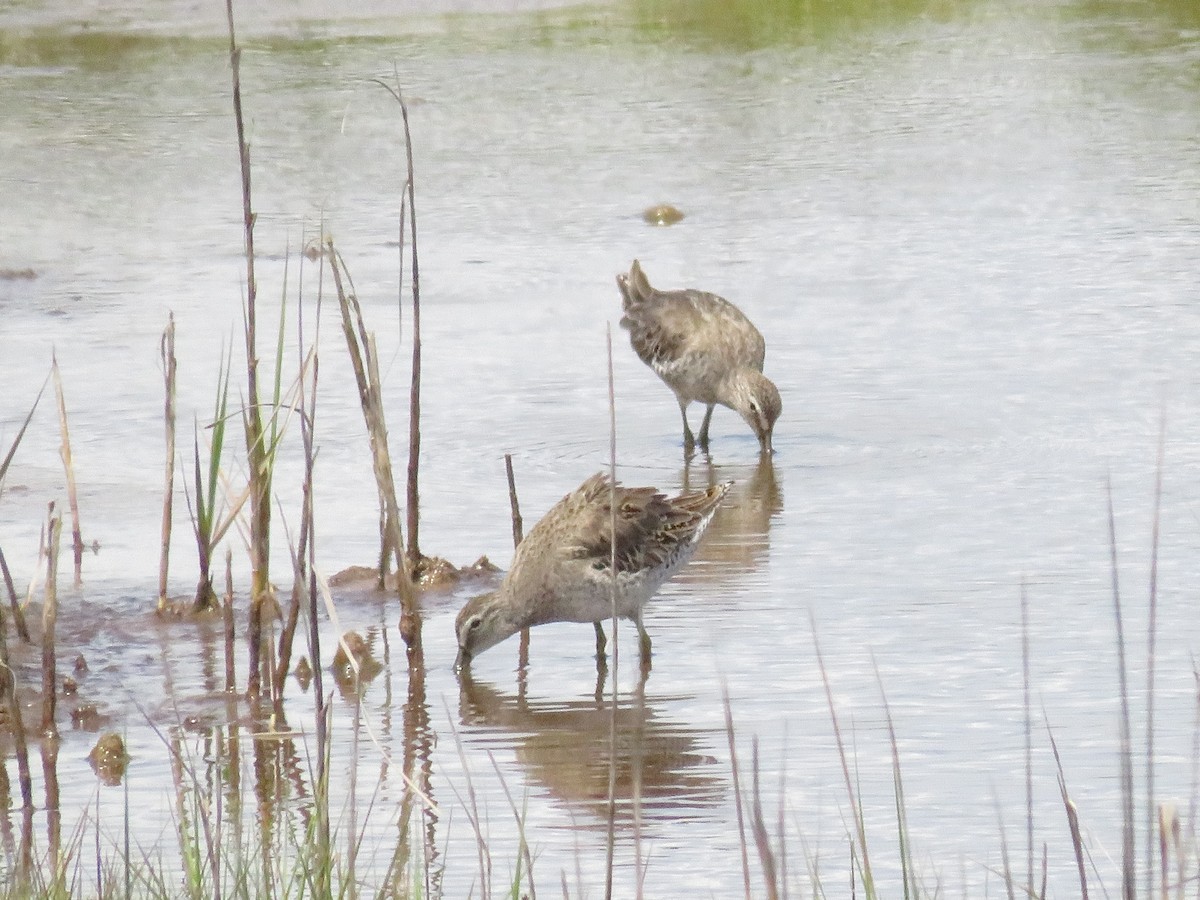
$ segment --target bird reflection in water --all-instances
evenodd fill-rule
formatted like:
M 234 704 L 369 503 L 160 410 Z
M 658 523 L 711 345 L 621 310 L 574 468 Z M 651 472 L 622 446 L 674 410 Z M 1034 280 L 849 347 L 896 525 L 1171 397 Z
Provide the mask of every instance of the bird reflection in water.
M 759 568 L 769 554 L 769 534 L 772 521 L 783 509 L 782 488 L 770 454 L 761 454 L 755 466 L 716 466 L 708 456 L 686 460 L 680 476 L 681 490 L 700 490 L 709 485 L 732 481 L 733 486 L 715 513 L 706 535 L 690 565 L 674 578 L 677 583 L 718 583 L 736 579 Z
M 605 827 L 608 821 L 609 761 L 613 746 L 609 732 L 615 721 L 610 700 L 596 697 L 534 701 L 520 693 L 507 693 L 492 685 L 472 680 L 469 670 L 460 674 L 460 716 L 463 742 L 495 747 L 498 736 L 506 736 L 528 779 L 543 786 L 557 800 L 572 810 L 586 811 L 594 820 L 592 827 Z M 655 703 L 678 702 L 687 698 L 646 699 L 644 677 L 636 690 L 620 700 L 615 713 L 616 743 L 615 821 L 622 827 L 632 827 L 635 819 L 671 821 L 720 805 L 726 781 L 719 773 L 717 760 L 704 750 L 723 740 L 718 731 L 694 729 L 662 720 L 654 711 Z

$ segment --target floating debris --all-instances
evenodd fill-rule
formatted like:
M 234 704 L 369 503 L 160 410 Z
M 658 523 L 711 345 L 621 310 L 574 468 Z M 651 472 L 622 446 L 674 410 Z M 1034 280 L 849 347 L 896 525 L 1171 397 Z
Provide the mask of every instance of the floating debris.
M 679 209 L 669 204 L 659 204 L 645 209 L 642 214 L 643 221 L 655 226 L 667 226 L 675 224 L 682 220 L 685 216 Z

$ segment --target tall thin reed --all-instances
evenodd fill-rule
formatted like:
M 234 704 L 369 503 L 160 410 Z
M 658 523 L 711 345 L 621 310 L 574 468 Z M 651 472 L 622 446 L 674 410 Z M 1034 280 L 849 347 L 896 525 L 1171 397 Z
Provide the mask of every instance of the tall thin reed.
M 616 435 L 615 393 L 612 348 L 611 325 L 606 325 L 606 353 L 609 414 L 610 520 L 610 558 L 609 562 L 610 584 L 611 624 L 613 639 L 613 656 L 612 689 L 610 703 L 608 793 L 607 814 L 605 899 L 612 900 L 615 846 L 617 732 L 617 719 L 619 692 L 619 644 L 617 628 L 617 610 L 616 587 L 617 570 Z M 647 666 L 648 660 L 643 658 L 642 665 Z
M 330 709 L 324 688 L 320 635 L 319 598 L 316 570 L 316 544 L 310 493 L 304 515 L 309 516 L 308 564 L 307 568 L 308 586 L 308 639 L 312 673 L 315 711 L 317 754 L 317 800 L 315 804 L 316 820 L 315 826 L 322 859 L 328 859 L 331 845 L 328 794 L 328 764 L 330 745 L 328 732 Z M 301 435 L 304 451 L 306 483 L 311 484 L 315 457 L 313 436 L 314 422 L 309 412 L 315 413 L 315 397 L 309 401 L 314 405 L 310 410 L 303 410 L 300 417 Z
M 228 694 L 236 691 L 235 623 L 233 609 L 232 550 L 226 547 L 225 572 L 225 590 L 222 600 L 222 614 L 224 645 L 225 675 L 225 685 L 224 689 Z
M 397 71 L 394 87 L 379 79 L 373 79 L 393 96 L 400 108 L 405 141 L 406 179 L 401 191 L 398 243 L 401 293 L 403 282 L 406 212 L 408 221 L 408 233 L 411 238 L 411 291 L 413 303 L 412 350 L 409 419 L 409 449 L 406 484 L 408 542 L 407 553 L 410 568 L 414 572 L 421 559 L 419 544 L 419 494 L 418 483 L 420 450 L 421 364 L 420 280 L 415 199 L 415 173 L 411 132 L 408 112 Z
M 1112 499 L 1111 478 L 1106 481 L 1108 522 L 1111 554 L 1111 574 L 1118 657 L 1118 670 L 1120 709 L 1119 729 L 1120 741 L 1119 751 L 1122 805 L 1122 894 L 1125 900 L 1135 900 L 1136 892 L 1135 823 L 1129 699 L 1122 614 L 1120 598 L 1115 521 Z
M 62 521 L 61 515 L 56 513 L 52 502 L 48 514 L 48 544 L 47 569 L 43 610 L 42 659 L 42 711 L 41 732 L 51 738 L 58 734 L 55 720 L 57 694 L 56 683 L 57 574 Z
M 832 695 L 831 687 L 817 635 L 815 619 L 810 610 L 810 623 L 813 634 L 814 649 L 826 696 L 848 797 L 856 832 L 858 854 L 861 858 L 862 881 L 866 898 L 875 898 L 876 892 L 868 852 L 864 821 L 849 769 L 844 743 Z
M 780 900 L 779 871 L 775 855 L 771 847 L 762 808 L 762 796 L 759 777 L 759 760 L 758 739 L 756 735 L 752 740 L 752 764 L 751 815 L 751 831 L 760 860 L 768 900 Z
M 397 80 L 395 96 L 400 106 L 405 138 L 407 176 L 406 180 L 411 244 L 411 289 L 413 305 L 412 330 L 412 353 L 409 414 L 409 448 L 406 487 L 408 542 L 407 554 L 410 568 L 416 565 L 421 557 L 419 546 L 419 492 L 418 485 L 420 450 L 421 378 L 421 338 L 420 285 L 413 149 L 407 106 Z M 403 228 L 403 214 L 401 220 L 401 232 Z M 401 233 L 401 248 L 404 237 Z
M 1032 736 L 1030 657 L 1028 610 L 1028 597 L 1024 582 L 1022 582 L 1020 596 L 1022 671 L 1022 689 L 1025 747 L 1026 836 L 1027 858 L 1027 890 L 1033 891 L 1033 869 L 1034 847 Z
M 26 739 L 20 703 L 17 698 L 15 673 L 10 661 L 6 618 L 0 610 L 0 697 L 6 709 L 18 767 L 18 775 L 23 805 L 28 809 L 33 809 L 32 786 Z
M 733 786 L 741 856 L 744 892 L 746 900 L 750 900 L 752 896 L 748 852 L 739 769 L 731 704 L 727 685 L 722 685 L 722 693 L 726 736 L 730 752 L 731 766 L 731 775 Z
M 23 613 L 7 563 L 2 550 L 0 550 L 0 569 L 9 598 L 15 624 L 19 637 L 26 643 L 32 643 Z M 31 407 L 4 457 L 0 462 L 0 489 L 2 489 L 5 476 L 36 410 L 50 377 L 48 373 Z
M 1157 627 L 1157 597 L 1159 540 L 1165 444 L 1165 409 L 1160 418 L 1159 440 L 1157 450 L 1148 608 L 1147 643 L 1146 732 L 1145 736 L 1146 758 L 1146 831 L 1145 890 L 1147 898 L 1153 895 L 1154 888 L 1154 873 L 1155 779 L 1154 757 L 1155 737 L 1155 682 Z M 1162 884 L 1164 894 L 1166 890 L 1166 874 L 1164 869 Z
M 1088 900 L 1088 890 L 1084 848 L 1076 805 L 1070 798 L 1067 788 L 1060 754 L 1052 732 L 1047 721 L 1047 731 L 1056 765 L 1057 780 L 1067 819 L 1077 866 L 1081 891 L 1080 896 L 1081 900 Z
M 55 356 L 52 354 L 52 371 L 58 407 L 60 429 L 62 442 L 60 451 L 64 466 L 67 489 L 68 503 L 72 518 L 72 526 L 74 565 L 74 582 L 76 586 L 81 585 L 81 570 L 83 554 L 83 547 L 75 475 L 69 433 L 67 412 L 60 373 Z
M 175 320 L 172 312 L 160 343 L 160 356 L 163 364 L 165 396 L 164 409 L 166 452 L 165 457 L 165 483 L 161 529 L 161 547 L 159 577 L 158 609 L 161 613 L 166 606 L 173 504 L 173 488 L 175 468 L 176 426 L 176 380 L 177 362 L 175 354 Z
M 245 134 L 240 78 L 241 49 L 237 45 L 232 0 L 226 0 L 233 100 L 241 176 L 244 246 L 247 267 L 246 276 L 245 338 L 247 374 L 247 401 L 243 416 L 246 439 L 250 500 L 250 553 L 252 569 L 250 599 L 250 661 L 247 691 L 251 697 L 259 695 L 260 675 L 258 668 L 263 608 L 270 592 L 269 566 L 271 454 L 275 448 L 269 448 L 262 419 L 258 379 L 257 318 L 254 236 L 255 215 L 252 206 L 250 153 Z
M 913 857 L 910 834 L 907 819 L 907 807 L 905 799 L 899 751 L 894 722 L 889 703 L 877 662 L 872 653 L 872 665 L 880 692 L 885 714 L 892 760 L 893 784 L 897 818 L 898 841 L 905 900 L 915 900 L 919 895 L 919 886 Z
M 20 604 L 11 573 L 2 549 L 0 549 L 0 574 L 3 578 L 5 589 L 9 597 L 10 607 L 17 632 L 22 641 L 27 644 L 32 642 L 25 619 L 24 612 Z
M 282 703 L 285 679 L 289 671 L 295 632 L 299 622 L 301 605 L 307 580 L 306 573 L 307 549 L 312 521 L 312 469 L 306 456 L 305 474 L 302 483 L 302 512 L 298 539 L 292 551 L 293 571 L 293 587 L 289 605 L 278 643 L 278 668 L 274 681 L 276 688 L 275 702 Z M 303 292 L 304 282 L 303 254 L 298 278 L 300 301 L 297 306 L 297 324 L 300 374 L 297 380 L 296 402 L 302 417 L 306 416 L 311 423 L 315 420 L 316 401 L 319 369 L 319 357 L 318 353 L 322 294 L 320 290 L 321 281 L 319 277 L 313 344 L 307 355 L 303 349 L 305 345 Z M 305 394 L 305 372 L 311 372 L 311 393 Z M 324 270 L 325 254 L 318 253 L 320 272 Z

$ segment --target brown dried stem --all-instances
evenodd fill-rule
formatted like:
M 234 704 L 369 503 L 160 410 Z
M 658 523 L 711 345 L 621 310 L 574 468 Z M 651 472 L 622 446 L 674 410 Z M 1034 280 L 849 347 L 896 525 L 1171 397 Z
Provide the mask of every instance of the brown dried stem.
M 260 693 L 261 679 L 260 666 L 263 607 L 270 593 L 269 566 L 271 455 L 275 448 L 268 446 L 262 421 L 258 383 L 258 360 L 256 342 L 256 286 L 254 240 L 253 232 L 255 221 L 252 205 L 250 153 L 245 133 L 240 83 L 240 50 L 236 41 L 232 0 L 226 0 L 232 79 L 232 89 L 241 175 L 244 239 L 246 263 L 246 289 L 245 332 L 248 394 L 244 417 L 250 486 L 250 552 L 252 567 L 250 610 L 248 696 L 255 697 Z
M 382 523 L 380 565 L 380 583 L 382 588 L 388 561 L 394 559 L 397 571 L 397 580 L 402 606 L 401 633 L 411 652 L 420 642 L 420 619 L 409 560 L 403 551 L 404 543 L 390 454 L 378 362 L 373 336 L 367 331 L 353 283 L 342 258 L 336 251 L 331 241 L 326 241 L 326 248 L 338 297 L 343 331 L 355 376 L 372 454 L 372 462 L 379 500 Z

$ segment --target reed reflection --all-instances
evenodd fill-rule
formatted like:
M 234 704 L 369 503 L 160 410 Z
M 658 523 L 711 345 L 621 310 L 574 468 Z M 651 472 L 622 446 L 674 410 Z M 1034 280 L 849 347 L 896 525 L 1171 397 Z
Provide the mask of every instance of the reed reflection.
M 595 820 L 584 826 L 599 828 L 607 826 L 610 744 L 610 729 L 614 721 L 610 699 L 593 696 L 566 700 L 542 701 L 528 699 L 523 692 L 508 693 L 492 685 L 473 680 L 467 671 L 460 676 L 460 720 L 464 728 L 462 739 L 468 744 L 494 747 L 498 734 L 511 736 L 512 747 L 528 778 L 544 786 L 553 797 L 573 810 L 583 810 Z M 726 782 L 717 773 L 716 760 L 704 750 L 722 739 L 717 732 L 691 728 L 661 719 L 655 708 L 684 698 L 645 698 L 645 678 L 635 691 L 619 700 L 615 716 L 616 742 L 615 822 L 625 830 L 635 828 L 635 819 L 669 821 L 720 805 Z

